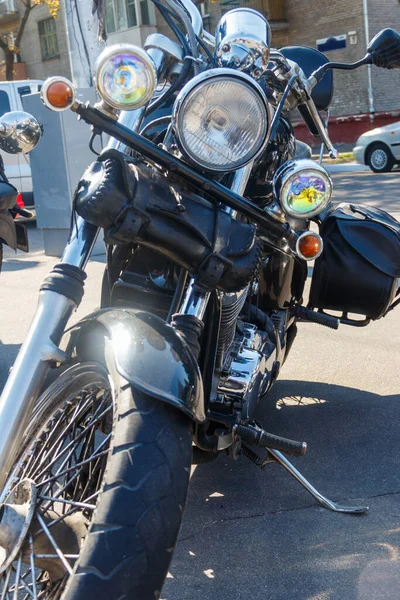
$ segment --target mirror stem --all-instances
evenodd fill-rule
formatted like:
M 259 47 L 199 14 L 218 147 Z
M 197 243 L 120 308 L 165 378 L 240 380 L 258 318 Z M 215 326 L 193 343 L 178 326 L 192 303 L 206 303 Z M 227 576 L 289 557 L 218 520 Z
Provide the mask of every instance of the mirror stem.
M 356 62 L 348 64 L 346 63 L 340 63 L 330 62 L 323 65 L 311 74 L 308 80 L 311 87 L 313 88 L 323 77 L 328 70 L 332 69 L 353 70 L 367 64 L 372 64 L 372 58 L 370 54 L 366 54 L 364 58 Z

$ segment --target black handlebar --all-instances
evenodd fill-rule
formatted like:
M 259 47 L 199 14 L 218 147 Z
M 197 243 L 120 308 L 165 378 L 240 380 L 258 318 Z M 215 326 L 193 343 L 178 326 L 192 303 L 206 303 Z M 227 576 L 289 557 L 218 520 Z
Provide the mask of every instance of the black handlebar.
M 261 209 L 221 184 L 210 179 L 203 174 L 162 149 L 149 140 L 134 132 L 123 125 L 108 117 L 88 103 L 84 104 L 76 102 L 73 109 L 85 122 L 99 129 L 160 166 L 181 177 L 210 196 L 215 200 L 241 213 L 268 233 L 281 238 L 291 239 L 295 234 L 288 223 L 282 223 L 275 220 Z

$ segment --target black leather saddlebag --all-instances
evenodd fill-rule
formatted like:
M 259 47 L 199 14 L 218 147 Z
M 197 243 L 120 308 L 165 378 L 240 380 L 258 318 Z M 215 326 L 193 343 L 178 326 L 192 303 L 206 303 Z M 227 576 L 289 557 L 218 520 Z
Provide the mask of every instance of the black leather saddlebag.
M 254 226 L 237 221 L 217 206 L 185 188 L 182 182 L 172 181 L 160 171 L 114 150 L 107 150 L 85 172 L 75 193 L 74 206 L 77 213 L 87 221 L 104 229 L 106 242 L 116 246 L 134 242 L 152 248 L 187 270 L 197 279 L 197 284 L 207 290 L 218 289 L 228 292 L 239 291 L 249 283 L 258 267 L 261 255 L 261 245 Z
M 377 319 L 385 315 L 396 295 L 400 273 L 400 223 L 385 211 L 375 208 L 349 204 L 341 204 L 325 215 L 320 231 L 324 242 L 323 254 L 316 261 L 313 273 L 309 306 L 315 308 L 332 310 L 363 315 L 370 319 Z

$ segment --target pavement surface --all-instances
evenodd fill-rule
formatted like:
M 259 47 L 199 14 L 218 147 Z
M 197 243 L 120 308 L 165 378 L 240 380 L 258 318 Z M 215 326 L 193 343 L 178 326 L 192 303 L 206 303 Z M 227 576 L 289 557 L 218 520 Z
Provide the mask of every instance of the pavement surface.
M 264 472 L 242 456 L 237 462 L 221 459 L 194 469 L 181 533 L 162 598 L 168 600 L 398 600 L 400 596 L 400 308 L 364 329 L 343 326 L 336 331 L 309 324 L 299 324 L 299 334 L 279 380 L 259 410 L 258 417 L 270 432 L 307 441 L 309 449 L 306 457 L 292 460 L 296 466 L 324 495 L 343 503 L 368 505 L 371 511 L 365 516 L 351 516 L 334 513 L 319 507 L 311 496 L 278 465 L 268 465 Z M 38 231 L 31 229 L 32 252 L 28 255 L 7 253 L 0 280 L 5 301 L 0 308 L 0 381 L 2 386 L 35 310 L 39 284 L 57 260 L 43 255 Z M 379 206 L 400 218 L 400 172 L 376 176 L 371 172 L 333 173 L 335 199 Z M 100 255 L 89 262 L 85 298 L 74 320 L 97 307 L 105 256 Z

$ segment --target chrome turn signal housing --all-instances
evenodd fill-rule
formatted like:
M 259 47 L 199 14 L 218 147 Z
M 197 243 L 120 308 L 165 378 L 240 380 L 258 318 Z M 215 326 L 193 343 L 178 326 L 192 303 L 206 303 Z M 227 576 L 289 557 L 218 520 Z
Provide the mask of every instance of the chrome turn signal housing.
M 133 110 L 145 105 L 152 97 L 155 91 L 157 83 L 157 77 L 155 65 L 149 55 L 142 48 L 129 44 L 116 44 L 105 49 L 98 58 L 95 67 L 95 83 L 97 91 L 106 105 L 118 110 Z
M 41 89 L 40 94 L 42 100 L 45 105 L 53 111 L 60 112 L 70 109 L 74 104 L 76 100 L 76 91 L 72 82 L 66 78 L 61 76 L 56 76 L 46 79 Z
M 293 217 L 303 219 L 308 219 L 317 215 L 325 209 L 330 202 L 332 191 L 332 182 L 326 170 L 320 165 L 309 159 L 302 159 L 300 160 L 292 160 L 285 163 L 279 168 L 274 178 L 273 184 L 275 195 L 285 213 Z
M 305 231 L 297 237 L 296 248 L 296 252 L 298 256 L 304 260 L 309 261 L 314 260 L 320 256 L 323 250 L 323 241 L 320 235 L 312 231 Z

